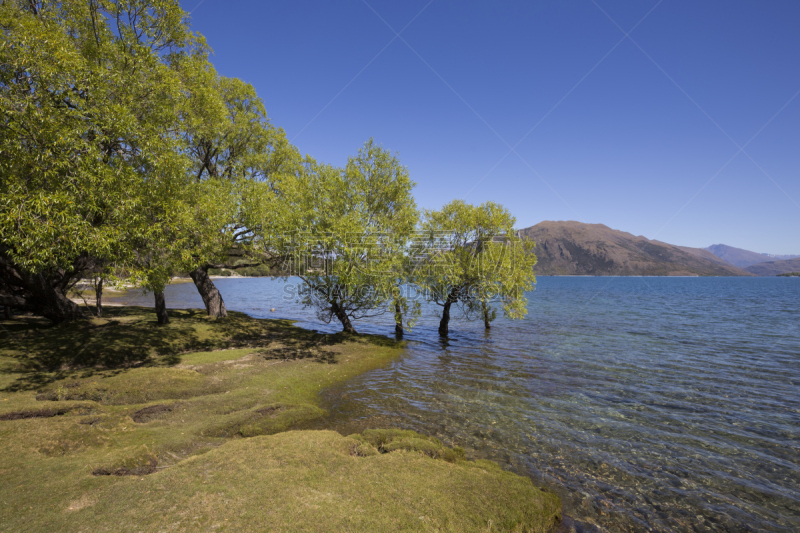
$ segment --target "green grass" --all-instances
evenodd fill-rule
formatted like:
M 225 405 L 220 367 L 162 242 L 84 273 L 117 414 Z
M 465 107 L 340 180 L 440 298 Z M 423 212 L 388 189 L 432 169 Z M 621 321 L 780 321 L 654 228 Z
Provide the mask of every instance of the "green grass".
M 208 320 L 201 311 L 170 311 L 171 324 L 158 328 L 151 309 L 129 307 L 108 309 L 110 317 L 56 327 L 29 316 L 0 323 L 0 475 L 0 531 L 549 531 L 561 515 L 558 497 L 534 487 L 530 480 L 504 471 L 489 461 L 465 461 L 463 451 L 411 431 L 373 430 L 347 437 L 329 431 L 286 431 L 325 414 L 319 402 L 319 391 L 390 361 L 403 353 L 404 344 L 381 337 L 316 334 L 293 326 L 288 321 L 258 320 L 234 312 L 225 320 Z

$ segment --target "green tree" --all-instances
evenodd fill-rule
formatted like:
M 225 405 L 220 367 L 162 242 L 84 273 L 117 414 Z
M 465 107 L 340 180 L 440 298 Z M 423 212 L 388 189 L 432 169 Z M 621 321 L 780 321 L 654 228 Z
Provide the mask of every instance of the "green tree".
M 140 208 L 141 215 L 149 221 L 149 231 L 140 232 L 131 244 L 135 251 L 135 257 L 127 262 L 128 280 L 154 294 L 156 314 L 159 326 L 169 323 L 164 291 L 174 275 L 180 271 L 183 264 L 182 259 L 191 244 L 192 231 L 196 222 L 193 207 L 198 196 L 195 188 L 188 184 L 175 191 L 165 192 L 155 196 L 158 200 Z M 152 185 L 157 188 L 159 182 Z
M 190 158 L 195 222 L 183 253 L 183 270 L 188 271 L 204 301 L 209 316 L 222 317 L 227 315 L 223 298 L 208 274 L 210 268 L 246 268 L 270 261 L 275 256 L 266 250 L 263 243 L 268 242 L 275 226 L 274 217 L 268 216 L 281 192 L 283 174 L 294 176 L 302 170 L 302 160 L 297 149 L 288 142 L 284 131 L 271 125 L 263 104 L 252 86 L 239 80 L 218 76 L 205 59 L 189 58 L 185 62 L 192 68 L 183 68 L 190 91 L 184 110 L 185 122 L 184 141 Z M 232 248 L 249 260 L 234 263 L 227 261 Z
M 395 335 L 400 336 L 405 334 L 405 329 L 413 327 L 421 314 L 421 302 L 417 299 L 409 298 L 408 292 L 414 287 L 415 274 L 414 269 L 416 265 L 410 253 L 413 241 L 410 234 L 407 239 L 402 236 L 398 239 L 397 252 L 401 257 L 394 273 L 395 285 L 392 291 L 392 299 L 391 306 L 394 313 L 395 325 Z
M 398 158 L 375 144 L 371 138 L 348 163 L 343 170 L 307 160 L 305 171 L 292 188 L 286 188 L 290 201 L 283 206 L 287 211 L 284 220 L 291 221 L 286 234 L 297 228 L 293 243 L 286 243 L 294 252 L 294 269 L 304 283 L 301 301 L 307 306 L 315 308 L 320 319 L 328 323 L 335 318 L 342 324 L 343 332 L 355 333 L 354 320 L 387 312 L 394 303 L 397 286 L 404 259 L 404 245 L 415 226 L 419 215 L 411 192 L 414 185 Z
M 442 307 L 442 316 L 439 327 L 439 335 L 448 336 L 452 304 L 461 304 L 467 318 L 481 317 L 487 329 L 496 315 L 492 302 L 497 302 L 508 318 L 521 319 L 527 312 L 526 292 L 531 290 L 535 281 L 533 268 L 536 262 L 532 241 L 520 238 L 514 229 L 515 219 L 505 208 L 491 201 L 477 207 L 457 200 L 445 205 L 440 211 L 426 210 L 423 216 L 422 229 L 415 253 L 423 258 L 415 276 L 416 283 L 431 301 Z
M 181 103 L 186 97 L 179 69 L 182 57 L 192 55 L 205 46 L 201 37 L 189 33 L 184 13 L 176 0 L 64 0 L 59 2 L 7 1 L 0 3 L 0 27 L 4 35 L 0 50 L 0 288 L 2 303 L 34 311 L 58 322 L 82 317 L 82 310 L 65 296 L 69 288 L 82 273 L 95 271 L 100 263 L 115 262 L 136 269 L 139 243 L 164 241 L 164 227 L 152 223 L 169 219 L 175 192 L 185 189 L 188 161 L 181 147 Z

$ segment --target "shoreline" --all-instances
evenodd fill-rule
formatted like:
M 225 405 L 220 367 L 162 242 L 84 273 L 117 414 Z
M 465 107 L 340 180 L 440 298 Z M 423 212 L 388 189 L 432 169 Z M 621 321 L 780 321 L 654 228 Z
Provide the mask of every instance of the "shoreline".
M 325 523 L 326 529 L 369 530 L 417 529 L 420 516 L 427 516 L 433 526 L 449 523 L 458 530 L 476 530 L 478 524 L 504 516 L 511 522 L 552 531 L 562 517 L 557 495 L 537 490 L 530 478 L 513 474 L 488 461 L 467 461 L 458 448 L 447 448 L 435 439 L 405 430 L 379 430 L 346 437 L 330 431 L 293 430 L 302 422 L 327 415 L 320 405 L 320 392 L 402 356 L 404 344 L 389 338 L 367 335 L 320 334 L 277 319 L 257 319 L 233 310 L 225 320 L 208 320 L 204 310 L 170 310 L 170 324 L 156 327 L 149 307 L 120 306 L 113 320 L 93 318 L 68 328 L 46 326 L 42 319 L 22 315 L 13 318 L 16 345 L 0 348 L 0 358 L 47 355 L 62 361 L 55 372 L 18 371 L 0 377 L 3 384 L 0 405 L 0 430 L 8 452 L 0 461 L 6 481 L 0 492 L 8 510 L 19 507 L 18 500 L 51 502 L 31 512 L 0 513 L 8 527 L 55 531 L 65 512 L 74 526 L 95 531 L 109 530 L 107 517 L 121 513 L 137 517 L 133 523 L 113 525 L 115 530 L 172 529 L 181 517 L 168 509 L 191 507 L 196 494 L 203 494 L 205 504 L 196 512 L 205 517 L 194 529 L 209 529 L 220 522 L 237 530 L 306 528 Z M 301 502 L 319 492 L 339 494 L 337 507 L 324 506 L 325 520 Z M 325 474 L 309 486 L 308 471 L 349 472 L 346 481 Z M 393 489 L 376 494 L 371 481 L 376 476 Z M 198 472 L 212 470 L 217 484 L 206 486 Z M 229 493 L 222 501 L 215 496 L 221 487 Z M 285 509 L 264 515 L 254 509 Z M 482 496 L 490 489 L 497 497 L 488 501 Z M 269 466 L 282 456 L 283 466 Z M 70 348 L 77 340 L 80 350 Z
M 323 415 L 298 423 L 288 430 L 297 431 L 327 431 L 332 430 L 342 435 L 348 434 L 352 431 L 340 431 L 345 427 L 338 423 L 331 424 L 335 415 L 329 411 L 329 402 L 323 399 L 324 393 L 332 387 L 342 386 L 342 382 L 321 390 L 318 397 L 318 405 L 327 412 Z M 567 515 L 562 512 L 562 523 L 550 533 L 569 533 L 575 530 L 590 533 L 597 533 L 604 531 L 596 524 Z M 393 342 L 395 341 L 395 336 L 387 333 L 363 333 L 359 336 L 370 337 L 380 337 Z M 512 473 L 530 480 L 534 485 L 539 482 L 528 472 L 517 469 L 510 469 Z M 379 429 L 392 430 L 395 426 L 390 427 L 384 425 L 356 428 L 357 424 L 353 424 L 353 432 L 358 433 L 366 429 Z M 228 312 L 243 314 L 254 320 L 290 320 L 251 316 L 247 311 L 232 311 Z M 320 334 L 318 330 L 313 329 L 299 325 L 293 324 L 293 326 L 310 334 Z M 195 308 L 197 309 L 169 309 L 169 311 L 191 311 L 205 315 L 205 309 Z M 154 310 L 153 304 L 141 307 L 145 309 Z M 113 304 L 119 307 L 126 307 L 126 304 Z M 348 378 L 353 379 L 357 378 L 360 374 Z M 322 335 L 337 335 L 329 333 L 322 333 Z M 479 460 L 487 460 L 482 458 L 477 458 Z M 228 276 L 222 276 L 223 280 Z M 471 456 L 471 460 L 477 459 Z

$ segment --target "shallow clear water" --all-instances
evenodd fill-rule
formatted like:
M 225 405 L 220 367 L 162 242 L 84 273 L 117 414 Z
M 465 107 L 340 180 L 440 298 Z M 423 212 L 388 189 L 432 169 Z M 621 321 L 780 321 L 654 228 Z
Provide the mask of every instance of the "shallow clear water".
M 529 316 L 521 321 L 498 320 L 487 334 L 479 323 L 454 320 L 447 343 L 437 339 L 435 307 L 427 308 L 420 324 L 405 338 L 410 341 L 406 356 L 325 393 L 332 416 L 321 424 L 347 433 L 370 427 L 408 427 L 464 447 L 470 456 L 490 458 L 561 493 L 567 514 L 611 531 L 800 531 L 800 278 L 563 278 L 543 277 L 530 295 Z M 338 328 L 317 323 L 312 312 L 284 299 L 284 282 L 262 278 L 217 280 L 228 307 L 254 316 L 296 318 L 304 326 L 333 332 Z M 192 284 L 169 286 L 166 296 L 170 307 L 203 307 Z M 355 325 L 362 332 L 392 333 L 392 317 L 388 316 Z M 140 303 L 151 305 L 151 296 Z

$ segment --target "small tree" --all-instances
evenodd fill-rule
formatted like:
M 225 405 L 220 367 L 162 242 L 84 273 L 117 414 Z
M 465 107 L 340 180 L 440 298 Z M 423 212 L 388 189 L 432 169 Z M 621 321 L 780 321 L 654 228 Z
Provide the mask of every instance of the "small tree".
M 193 192 L 191 186 L 171 194 L 164 194 L 141 211 L 149 219 L 151 228 L 156 228 L 151 232 L 140 233 L 137 237 L 135 245 L 137 252 L 134 259 L 129 262 L 130 280 L 146 290 L 153 292 L 155 299 L 155 308 L 159 326 L 169 323 L 164 292 L 165 288 L 181 265 L 190 241 L 191 229 L 195 223 L 190 198 Z
M 403 248 L 417 221 L 417 210 L 411 191 L 414 184 L 397 158 L 370 140 L 348 162 L 344 170 L 308 161 L 304 179 L 297 183 L 292 196 L 291 209 L 295 227 L 300 231 L 294 244 L 294 269 L 304 283 L 302 302 L 307 306 L 316 308 L 318 316 L 327 323 L 336 318 L 341 324 L 344 332 L 355 333 L 354 320 L 387 312 L 396 301 L 395 294 L 404 259 Z
M 421 303 L 417 300 L 413 301 L 404 293 L 404 289 L 408 290 L 413 286 L 415 277 L 413 257 L 409 255 L 413 242 L 410 238 L 403 242 L 398 242 L 399 246 L 396 252 L 400 257 L 401 261 L 394 273 L 395 286 L 393 286 L 391 308 L 394 312 L 395 326 L 395 334 L 401 337 L 405 332 L 405 328 L 413 328 L 421 313 Z
M 439 327 L 440 336 L 448 336 L 451 308 L 453 304 L 461 304 L 467 318 L 481 317 L 487 329 L 497 313 L 491 302 L 499 302 L 507 318 L 520 319 L 527 313 L 527 300 L 523 293 L 532 289 L 535 278 L 533 270 L 536 261 L 532 241 L 520 239 L 514 229 L 515 219 L 504 207 L 492 202 L 474 206 L 457 199 L 437 211 L 425 210 L 421 236 L 415 252 L 425 258 L 416 276 L 416 282 L 431 301 L 442 307 L 442 316 Z

